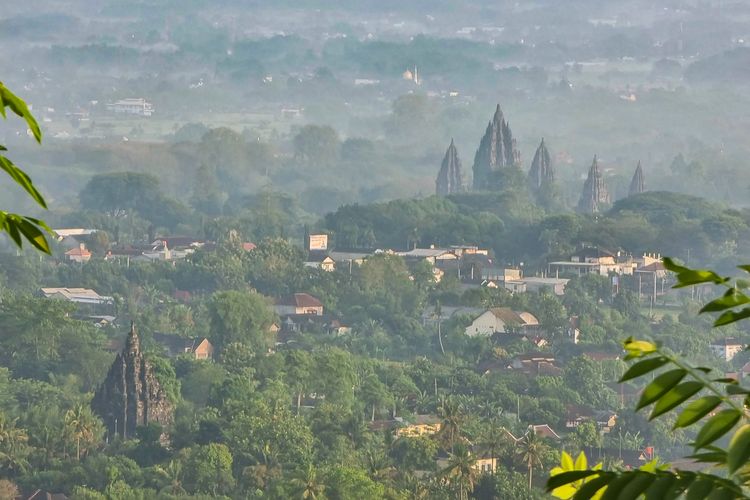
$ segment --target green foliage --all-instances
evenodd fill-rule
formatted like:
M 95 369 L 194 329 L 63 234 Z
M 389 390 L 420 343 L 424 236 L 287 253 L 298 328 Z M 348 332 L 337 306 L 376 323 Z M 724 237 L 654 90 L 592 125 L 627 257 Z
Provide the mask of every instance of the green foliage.
M 638 498 L 643 495 L 647 498 L 677 498 L 684 494 L 689 498 L 748 498 L 743 489 L 747 480 L 746 469 L 750 451 L 750 426 L 744 406 L 738 404 L 737 398 L 744 398 L 744 405 L 748 405 L 750 390 L 743 387 L 734 379 L 713 376 L 710 368 L 693 366 L 650 341 L 629 338 L 623 343 L 627 354 L 626 359 L 638 359 L 620 379 L 620 383 L 644 377 L 652 377 L 642 393 L 636 409 L 640 410 L 652 405 L 649 421 L 658 418 L 683 405 L 673 425 L 674 430 L 694 426 L 698 427 L 692 446 L 694 453 L 690 458 L 726 471 L 726 476 L 669 469 L 666 465 L 657 467 L 654 462 L 634 471 L 610 471 L 563 468 L 553 472 L 546 489 L 561 498 Z M 703 307 L 699 313 L 721 313 L 713 326 L 723 326 L 749 317 L 748 308 L 736 310 L 750 301 L 743 292 L 742 282 L 723 277 L 712 271 L 691 269 L 665 257 L 665 267 L 676 274 L 676 288 L 709 283 L 727 288 L 727 293 Z M 715 442 L 730 435 L 728 447 L 715 446 Z M 749 266 L 739 266 L 744 270 L 750 270 Z M 701 396 L 690 401 L 696 395 Z
M 244 343 L 257 352 L 262 352 L 269 346 L 269 328 L 274 319 L 274 315 L 269 309 L 266 299 L 255 291 L 225 291 L 214 294 L 208 305 L 212 336 L 218 346 L 223 347 L 235 342 Z
M 5 231 L 18 247 L 22 247 L 24 238 L 33 246 L 44 253 L 51 253 L 50 247 L 44 233 L 51 230 L 43 221 L 34 218 L 0 210 L 0 231 Z M 34 117 L 25 102 L 14 94 L 0 82 L 0 114 L 5 120 L 7 116 L 6 107 L 24 120 L 37 142 L 41 143 L 41 131 Z M 10 176 L 14 183 L 26 191 L 30 198 L 43 208 L 47 208 L 44 198 L 34 185 L 30 177 L 10 160 L 3 152 L 7 151 L 6 146 L 0 145 L 0 168 Z

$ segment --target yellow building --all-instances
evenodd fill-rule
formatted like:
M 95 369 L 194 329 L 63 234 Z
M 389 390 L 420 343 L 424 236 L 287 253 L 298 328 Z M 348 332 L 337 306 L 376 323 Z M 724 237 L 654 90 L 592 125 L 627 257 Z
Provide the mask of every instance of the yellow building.
M 401 437 L 413 437 L 433 435 L 438 433 L 441 429 L 441 422 L 438 417 L 430 415 L 417 415 L 414 419 L 414 423 L 405 423 L 405 425 L 396 430 L 396 436 Z

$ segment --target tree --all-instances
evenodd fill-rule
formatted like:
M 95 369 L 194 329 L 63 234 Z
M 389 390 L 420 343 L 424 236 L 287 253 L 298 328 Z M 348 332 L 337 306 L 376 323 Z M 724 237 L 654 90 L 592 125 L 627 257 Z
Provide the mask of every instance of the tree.
M 247 344 L 256 352 L 263 352 L 270 346 L 269 327 L 273 322 L 274 316 L 265 297 L 253 291 L 223 291 L 213 295 L 208 305 L 212 337 L 219 347 L 224 347 L 233 342 Z
M 186 476 L 185 485 L 192 491 L 214 495 L 228 494 L 234 486 L 234 480 L 232 473 L 233 458 L 227 446 L 223 444 L 211 443 L 203 446 L 198 446 L 191 449 L 187 461 L 186 466 L 190 473 Z
M 182 485 L 184 476 L 181 461 L 171 460 L 166 467 L 159 465 L 155 466 L 155 470 L 161 479 L 165 482 L 165 486 L 159 491 L 168 493 L 177 496 L 185 494 L 185 490 Z
M 28 436 L 25 430 L 16 426 L 17 419 L 11 420 L 3 413 L 0 413 L 0 470 L 16 474 L 27 469 L 29 464 L 27 458 L 30 451 L 28 445 Z
M 517 455 L 527 468 L 528 478 L 528 487 L 530 492 L 532 488 L 533 469 L 535 465 L 542 466 L 542 459 L 548 451 L 548 447 L 538 435 L 533 430 L 529 430 L 517 443 Z
M 442 402 L 438 410 L 438 414 L 441 420 L 441 425 L 439 435 L 445 446 L 453 452 L 456 443 L 462 439 L 461 434 L 464 418 L 464 408 L 455 397 L 447 397 Z
M 474 458 L 466 447 L 460 447 L 457 453 L 451 453 L 448 464 L 439 474 L 449 480 L 451 485 L 457 486 L 459 495 L 458 500 L 468 500 L 470 494 L 474 489 L 479 472 L 475 466 L 476 458 Z
M 22 247 L 24 237 L 34 247 L 47 254 L 52 253 L 43 231 L 50 232 L 50 228 L 42 221 L 31 217 L 0 210 L 0 231 L 6 232 L 18 247 Z M 36 121 L 25 102 L 19 98 L 0 82 L 0 114 L 7 119 L 6 107 L 10 108 L 15 114 L 24 119 L 29 129 L 37 142 L 41 143 L 41 131 Z M 19 168 L 2 152 L 7 151 L 6 147 L 0 145 L 0 169 L 6 172 L 17 185 L 24 189 L 31 199 L 43 208 L 47 208 L 45 199 L 34 185 L 31 179 L 24 171 Z
M 85 455 L 89 448 L 97 443 L 104 431 L 101 421 L 96 417 L 88 406 L 82 404 L 78 404 L 65 413 L 64 422 L 67 435 L 74 440 L 76 448 L 76 460 L 80 461 L 82 448 Z
M 304 500 L 317 500 L 322 498 L 325 490 L 325 485 L 320 482 L 317 468 L 310 462 L 306 467 L 302 469 L 292 478 L 291 483 L 295 489 L 295 496 Z
M 328 166 L 334 163 L 339 156 L 340 142 L 337 133 L 331 126 L 305 125 L 293 139 L 295 158 L 310 166 Z
M 346 500 L 356 498 L 366 498 L 379 499 L 384 497 L 385 493 L 385 489 L 383 485 L 375 482 L 369 477 L 363 469 L 350 465 L 338 465 L 333 467 L 327 472 L 325 481 L 326 487 L 326 496 L 331 500 Z

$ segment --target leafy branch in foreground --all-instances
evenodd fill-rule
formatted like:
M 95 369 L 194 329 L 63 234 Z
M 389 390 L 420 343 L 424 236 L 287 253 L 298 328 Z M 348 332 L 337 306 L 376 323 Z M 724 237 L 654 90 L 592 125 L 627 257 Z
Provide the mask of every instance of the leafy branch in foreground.
M 636 470 L 624 471 L 606 471 L 598 468 L 586 469 L 585 458 L 576 460 L 576 466 L 572 466 L 570 457 L 564 453 L 561 466 L 552 470 L 546 489 L 556 497 L 576 500 L 587 499 L 669 499 L 678 497 L 720 499 L 750 498 L 745 490 L 750 486 L 750 424 L 746 409 L 750 404 L 750 388 L 743 387 L 734 379 L 713 376 L 710 368 L 692 366 L 676 356 L 672 356 L 650 341 L 628 338 L 624 343 L 627 360 L 636 360 L 620 379 L 620 383 L 649 375 L 654 378 L 646 385 L 636 406 L 636 412 L 650 407 L 649 421 L 680 408 L 673 428 L 696 427 L 697 432 L 693 445 L 693 454 L 687 457 L 718 473 L 684 471 L 651 462 Z M 712 271 L 689 269 L 665 257 L 664 266 L 676 274 L 678 288 L 703 284 L 714 284 L 728 289 L 723 295 L 705 305 L 699 313 L 720 313 L 713 326 L 722 326 L 750 317 L 750 307 L 739 308 L 750 303 L 750 298 L 743 290 L 750 288 L 750 282 L 723 277 Z M 724 449 L 714 443 L 731 434 L 728 444 Z M 738 266 L 749 274 L 750 266 Z
M 44 232 L 49 232 L 50 228 L 41 220 L 22 215 L 0 210 L 0 231 L 6 231 L 17 246 L 22 247 L 24 238 L 36 248 L 41 251 L 50 254 L 50 248 Z M 24 120 L 37 142 L 41 143 L 41 131 L 36 121 L 25 102 L 14 94 L 0 82 L 0 115 L 7 119 L 6 107 Z M 0 168 L 8 174 L 14 182 L 24 189 L 33 200 L 43 208 L 47 208 L 44 198 L 34 185 L 30 177 L 21 169 L 14 164 L 3 152 L 7 151 L 6 146 L 0 145 Z

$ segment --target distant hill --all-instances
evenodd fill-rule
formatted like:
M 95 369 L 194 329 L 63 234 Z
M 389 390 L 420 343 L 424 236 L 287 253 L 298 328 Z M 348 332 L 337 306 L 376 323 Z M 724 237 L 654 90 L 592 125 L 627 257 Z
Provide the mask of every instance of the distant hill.
M 739 48 L 727 51 L 702 59 L 690 65 L 685 72 L 685 78 L 692 83 L 711 82 L 734 82 L 732 83 L 747 82 L 750 78 L 750 48 Z

